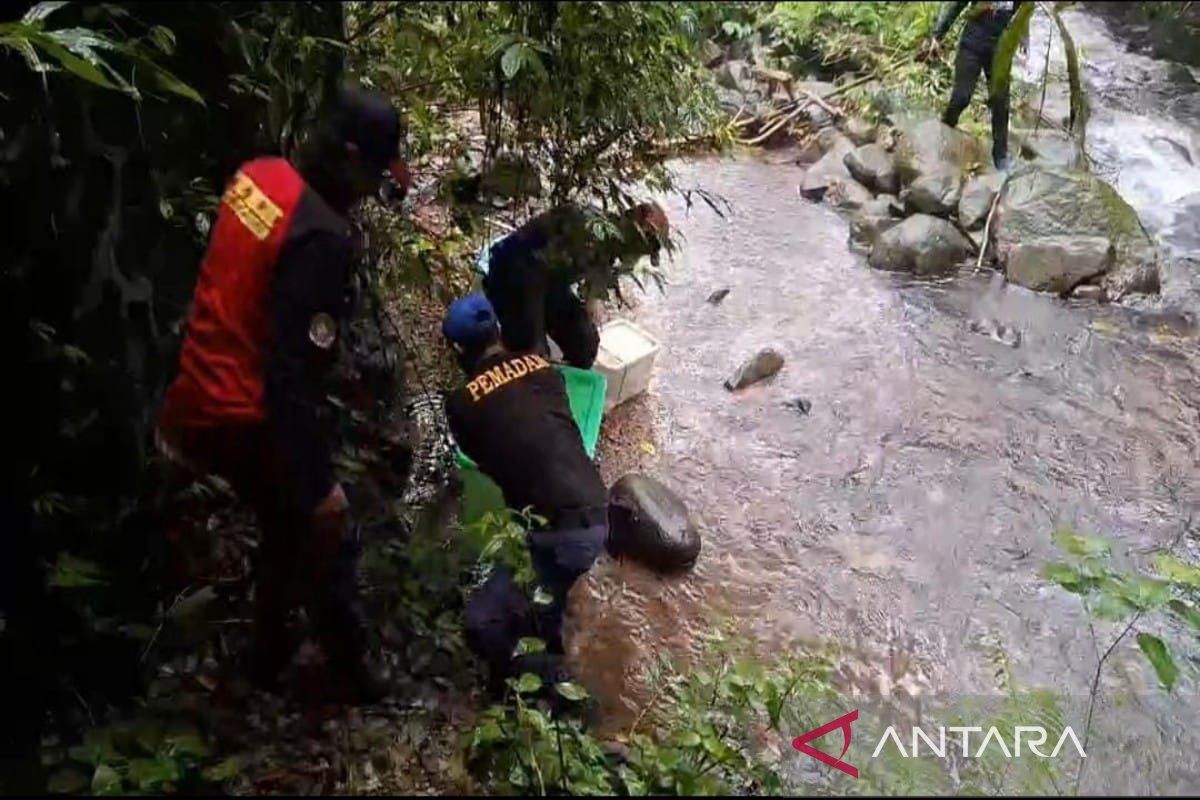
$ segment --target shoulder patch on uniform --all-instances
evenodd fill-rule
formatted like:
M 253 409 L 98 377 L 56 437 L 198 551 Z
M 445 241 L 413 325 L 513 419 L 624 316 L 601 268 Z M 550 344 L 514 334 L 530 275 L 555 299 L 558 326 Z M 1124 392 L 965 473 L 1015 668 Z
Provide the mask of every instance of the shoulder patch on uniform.
M 222 199 L 247 229 L 259 240 L 265 240 L 283 215 L 282 209 L 276 204 L 243 172 L 238 172 L 234 180 L 225 193 Z
M 337 335 L 337 325 L 330 315 L 320 311 L 311 318 L 309 330 L 309 338 L 315 346 L 323 350 L 328 350 L 335 342 Z

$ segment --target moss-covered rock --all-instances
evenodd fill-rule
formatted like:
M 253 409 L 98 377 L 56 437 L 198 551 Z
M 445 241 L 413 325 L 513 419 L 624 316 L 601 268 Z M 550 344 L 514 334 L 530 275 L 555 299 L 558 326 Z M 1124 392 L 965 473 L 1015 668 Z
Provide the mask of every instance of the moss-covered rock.
M 1089 173 L 1058 168 L 1030 166 L 1023 169 L 1007 181 L 997 206 L 993 236 L 995 252 L 1000 264 L 1007 268 L 1015 247 L 1021 244 L 1028 245 L 1043 240 L 1058 241 L 1088 237 L 1111 241 L 1113 258 L 1103 282 L 1109 296 L 1115 299 L 1133 292 L 1155 292 L 1158 288 L 1158 255 L 1156 247 L 1143 228 L 1136 212 L 1109 184 Z

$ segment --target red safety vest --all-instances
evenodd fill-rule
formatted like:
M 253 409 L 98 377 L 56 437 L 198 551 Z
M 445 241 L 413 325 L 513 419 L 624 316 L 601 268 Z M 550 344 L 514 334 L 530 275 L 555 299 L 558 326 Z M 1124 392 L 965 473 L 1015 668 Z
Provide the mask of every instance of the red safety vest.
M 199 276 L 180 357 L 178 375 L 167 391 L 160 421 L 163 429 L 259 422 L 265 418 L 264 371 L 269 332 L 268 301 L 277 259 L 306 183 L 292 165 L 284 158 L 268 157 L 251 161 L 243 165 L 225 190 Z

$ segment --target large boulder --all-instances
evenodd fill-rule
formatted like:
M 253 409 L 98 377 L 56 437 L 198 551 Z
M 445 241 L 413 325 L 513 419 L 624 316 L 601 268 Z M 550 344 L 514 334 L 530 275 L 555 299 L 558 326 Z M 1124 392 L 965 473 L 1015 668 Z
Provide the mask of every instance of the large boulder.
M 1006 260 L 1006 274 L 1009 281 L 1035 290 L 1066 294 L 1082 282 L 1105 273 L 1111 268 L 1113 257 L 1113 247 L 1109 238 L 1092 236 L 1068 237 L 1041 237 L 1028 242 L 1018 242 L 1009 250 Z
M 823 198 L 825 202 L 837 208 L 847 210 L 856 210 L 874 199 L 873 193 L 851 177 L 835 177 L 830 180 L 829 187 Z
M 958 207 L 958 217 L 960 225 L 967 230 L 974 230 L 984 226 L 995 196 L 1003 183 L 1004 175 L 1000 173 L 990 173 L 970 179 L 963 188 Z
M 895 150 L 895 161 L 898 175 L 902 184 L 907 185 L 923 175 L 938 172 L 952 172 L 961 176 L 967 173 L 972 166 L 984 162 L 984 155 L 979 142 L 969 135 L 934 119 L 925 119 L 918 122 L 905 121 L 898 125 L 899 135 Z
M 873 143 L 861 146 L 846 154 L 844 162 L 851 176 L 864 185 L 878 192 L 889 194 L 895 194 L 898 188 L 898 180 L 892 158 L 881 145 Z
M 916 214 L 881 234 L 872 248 L 868 260 L 871 266 L 880 269 L 899 271 L 909 271 L 919 275 L 928 275 L 942 273 L 952 270 L 968 255 L 972 248 L 971 243 L 947 220 L 924 214 Z
M 920 176 L 907 188 L 902 196 L 907 210 L 911 213 L 923 213 L 947 218 L 956 211 L 961 195 L 961 182 L 958 172 L 938 171 Z
M 828 152 L 815 164 L 806 171 L 800 187 L 801 194 L 809 200 L 820 201 L 833 183 L 840 179 L 850 179 L 851 176 L 844 163 L 844 156 L 855 148 L 850 140 L 839 135 Z
M 1109 184 L 1089 173 L 1056 168 L 1029 166 L 1012 175 L 1005 184 L 998 202 L 993 223 L 995 252 L 998 261 L 1006 271 L 1017 245 L 1030 245 L 1047 240 L 1046 248 L 1026 252 L 1022 257 L 1027 267 L 1030 258 L 1056 258 L 1062 240 L 1089 237 L 1111 242 L 1112 256 L 1102 282 L 1108 297 L 1115 300 L 1132 293 L 1158 292 L 1158 252 L 1134 211 Z M 1064 253 L 1062 257 L 1092 263 L 1076 252 Z
M 879 214 L 865 206 L 850 219 L 848 244 L 851 250 L 859 252 L 870 252 L 883 234 L 900 223 L 900 220 L 887 213 Z
M 609 490 L 609 529 L 608 550 L 614 558 L 629 557 L 659 572 L 673 572 L 688 569 L 694 565 L 701 548 L 700 525 L 677 495 L 657 480 L 644 475 L 630 474 L 619 479 Z

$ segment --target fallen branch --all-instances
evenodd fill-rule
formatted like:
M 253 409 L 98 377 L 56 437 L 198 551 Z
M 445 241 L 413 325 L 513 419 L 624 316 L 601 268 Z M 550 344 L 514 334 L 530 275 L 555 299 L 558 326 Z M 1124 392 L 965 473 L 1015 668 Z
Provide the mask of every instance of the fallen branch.
M 739 144 L 753 146 L 765 141 L 785 125 L 795 120 L 804 109 L 811 103 L 816 102 L 828 111 L 830 107 L 823 102 L 831 98 L 876 79 L 877 75 L 873 73 L 835 89 L 820 97 L 807 92 L 807 97 L 796 108 L 755 138 L 750 140 L 738 140 Z M 835 112 L 835 116 L 843 116 L 844 112 L 839 111 Z
M 811 102 L 815 103 L 832 116 L 836 118 L 844 116 L 844 112 L 840 108 L 829 105 L 824 99 L 810 92 L 804 92 Z

